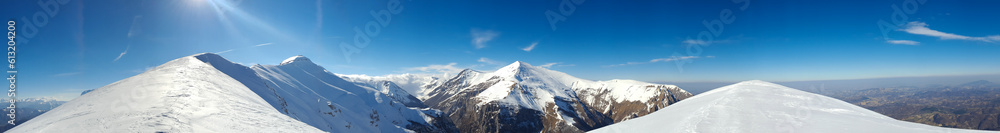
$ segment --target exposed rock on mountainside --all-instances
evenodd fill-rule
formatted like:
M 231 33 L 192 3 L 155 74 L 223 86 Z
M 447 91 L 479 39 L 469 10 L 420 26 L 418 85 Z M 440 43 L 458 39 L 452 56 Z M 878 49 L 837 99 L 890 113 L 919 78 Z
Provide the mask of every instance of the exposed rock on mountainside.
M 655 84 L 629 80 L 594 81 L 576 78 L 564 73 L 533 66 L 522 62 L 516 62 L 493 72 L 483 72 L 467 69 L 436 87 L 429 90 L 428 97 L 424 102 L 433 108 L 440 109 L 449 115 L 462 132 L 579 132 L 591 130 L 617 122 L 645 115 L 691 96 L 691 94 L 675 86 Z

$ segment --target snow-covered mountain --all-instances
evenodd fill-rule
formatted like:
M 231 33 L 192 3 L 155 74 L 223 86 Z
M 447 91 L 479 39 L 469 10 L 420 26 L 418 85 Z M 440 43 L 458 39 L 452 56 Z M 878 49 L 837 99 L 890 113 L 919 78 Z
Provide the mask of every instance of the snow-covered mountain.
M 801 132 L 818 133 L 822 132 L 839 133 L 867 132 L 876 133 L 889 133 L 893 132 L 906 133 L 929 132 L 987 132 L 982 131 L 936 127 L 927 125 L 896 120 L 878 113 L 832 98 L 790 88 L 780 85 L 763 81 L 753 80 L 738 83 L 709 91 L 687 99 L 651 114 L 598 129 L 590 132 L 770 132 Z
M 408 74 L 379 76 L 353 75 L 335 74 L 338 76 L 359 86 L 378 90 L 392 98 L 403 103 L 404 104 L 409 107 L 427 107 L 422 101 L 421 99 L 409 92 L 415 92 L 418 94 L 424 94 L 426 88 L 433 87 L 440 83 L 439 78 L 430 76 Z M 401 85 L 398 83 L 404 83 Z
M 579 132 L 594 129 L 620 121 L 644 115 L 691 96 L 691 94 L 675 86 L 647 83 L 629 80 L 592 81 L 577 78 L 564 73 L 550 70 L 518 61 L 493 72 L 483 72 L 467 69 L 450 79 L 427 91 L 428 98 L 423 101 L 433 108 L 439 109 L 447 113 L 463 132 Z
M 18 125 L 4 124 L 0 125 L 0 133 L 11 129 L 12 128 L 38 116 L 63 104 L 67 101 L 60 101 L 54 98 L 50 97 L 41 97 L 39 98 L 23 98 L 15 100 L 16 108 L 13 109 L 15 113 L 14 123 Z M 0 105 L 10 105 L 10 99 L 0 99 Z M 3 116 L 5 117 L 0 117 L 0 121 L 7 123 L 11 118 L 7 116 Z M 2 111 L 7 113 L 11 112 L 11 108 L 3 108 Z
M 358 75 L 346 74 L 336 74 L 346 80 L 361 84 L 377 85 L 380 82 L 391 82 L 398 86 L 398 87 L 411 94 L 417 98 L 422 100 L 427 98 L 429 92 L 429 88 L 434 88 L 453 76 L 445 74 L 436 75 L 420 74 L 398 74 L 379 76 Z
M 98 132 L 137 132 L 156 131 L 179 132 L 384 132 L 454 132 L 458 130 L 441 111 L 427 108 L 411 107 L 374 88 L 358 86 L 337 76 L 302 56 L 291 57 L 277 65 L 256 65 L 249 67 L 231 62 L 216 54 L 204 53 L 178 59 L 141 74 L 92 91 L 35 119 L 46 118 L 37 121 L 33 120 L 13 129 L 19 131 L 48 132 L 73 131 L 77 128 L 94 129 Z M 72 125 L 78 123 L 88 123 L 80 125 Z
M 37 97 L 35 98 L 26 98 L 16 99 L 15 101 L 17 109 L 18 108 L 27 108 L 42 109 L 47 110 L 55 108 L 60 105 L 68 101 L 59 101 L 58 99 L 51 97 Z M 10 101 L 10 99 L 3 98 L 5 99 L 0 99 L 0 105 L 9 105 Z
M 324 131 L 337 132 L 403 132 L 407 131 L 426 132 L 449 132 L 454 131 L 454 124 L 442 116 L 440 111 L 426 108 L 409 107 L 379 90 L 358 86 L 337 76 L 303 56 L 294 56 L 283 61 L 278 65 L 256 65 L 249 67 L 234 63 L 214 54 L 204 54 L 195 56 L 203 60 L 239 81 L 268 102 L 272 106 L 281 112 Z
M 94 90 L 24 123 L 7 132 L 176 132 L 323 132 L 318 129 L 301 122 L 279 112 L 266 101 L 238 81 L 199 59 L 195 55 L 174 60 L 143 73 Z

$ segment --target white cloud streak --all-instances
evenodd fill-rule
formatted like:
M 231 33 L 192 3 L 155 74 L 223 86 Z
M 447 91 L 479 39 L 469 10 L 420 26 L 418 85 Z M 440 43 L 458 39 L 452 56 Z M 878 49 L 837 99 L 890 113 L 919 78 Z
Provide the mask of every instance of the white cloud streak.
M 448 74 L 458 73 L 465 69 L 454 67 L 458 64 L 453 62 L 446 65 L 434 64 L 426 66 L 421 67 L 417 67 L 407 68 L 404 70 L 411 71 L 434 72 L 436 72 Z
M 547 63 L 542 65 L 538 65 L 538 67 L 546 68 L 550 68 L 555 65 L 560 64 L 562 63 L 560 62 L 556 62 L 554 63 Z
M 973 37 L 951 33 L 942 32 L 937 30 L 930 29 L 926 23 L 918 21 L 913 21 L 915 22 L 910 22 L 906 24 L 904 29 L 900 29 L 900 30 L 911 34 L 922 35 L 926 36 L 937 37 L 943 40 L 963 40 L 978 41 L 989 42 L 1000 41 L 1000 35 L 994 35 L 983 37 Z
M 662 62 L 671 62 L 669 61 L 683 60 L 690 59 L 701 58 L 697 56 L 680 56 L 682 57 L 677 57 L 663 58 L 653 59 L 649 61 L 649 63 Z
M 55 77 L 63 77 L 77 75 L 84 73 L 82 72 L 70 72 L 66 73 L 61 73 L 53 75 Z
M 252 46 L 240 48 L 231 49 L 223 51 L 217 52 L 214 53 L 216 54 L 221 54 L 233 51 L 240 49 L 249 48 L 259 47 L 264 46 L 271 45 L 274 43 L 270 43 L 271 42 L 267 43 L 259 44 Z
M 690 39 L 682 41 L 682 43 L 689 44 L 697 44 L 701 45 L 708 44 L 710 43 L 705 41 L 699 40 Z
M 682 42 L 682 43 L 692 45 L 694 44 L 701 45 L 717 44 L 722 43 L 730 43 L 734 41 L 729 39 L 725 40 L 718 40 L 710 41 L 698 40 L 692 39 L 688 39 L 683 41 Z
M 532 44 L 524 48 L 522 48 L 522 50 L 528 52 L 532 51 L 535 47 L 536 46 L 538 45 L 538 42 L 533 42 Z
M 895 44 L 910 45 L 919 45 L 919 42 L 910 40 L 888 40 L 887 43 Z
M 119 56 L 115 58 L 112 62 L 116 62 L 120 60 L 124 55 L 126 55 L 130 47 L 130 45 L 127 45 L 126 49 L 121 53 L 120 54 Z
M 494 65 L 501 65 L 504 63 L 502 62 L 501 62 L 487 58 L 483 57 L 482 57 L 478 60 L 477 60 L 478 62 Z
M 663 58 L 651 59 L 650 61 L 644 62 L 628 62 L 620 64 L 610 65 L 604 67 L 614 67 L 630 65 L 636 65 L 652 63 L 661 62 L 670 62 L 675 61 L 686 60 L 702 58 L 703 57 L 695 56 L 673 56 L 675 57 Z M 706 56 L 703 58 L 715 58 L 715 56 Z
M 234 50 L 235 49 L 231 49 L 227 50 L 218 52 L 215 52 L 215 54 L 220 54 L 230 52 Z
M 138 16 L 134 16 L 134 17 L 128 32 L 126 36 L 129 39 L 139 34 L 141 30 L 140 28 L 139 21 L 142 16 L 140 15 L 136 15 Z M 112 61 L 113 63 L 119 61 L 125 55 L 126 55 L 130 47 L 130 42 L 126 44 L 126 49 L 122 52 L 121 52 L 119 56 L 118 56 Z
M 495 37 L 499 36 L 499 33 L 491 30 L 485 30 L 471 29 L 471 34 L 473 38 L 472 42 L 473 46 L 477 49 L 485 48 L 487 46 L 487 42 L 492 41 Z
M 142 17 L 141 15 L 139 16 L 135 16 L 133 19 L 133 21 L 127 34 L 127 37 L 131 38 L 132 37 L 140 33 L 141 29 L 140 28 L 140 24 L 139 26 L 138 22 Z
M 258 47 L 263 46 L 270 45 L 273 43 L 266 43 L 262 44 L 259 44 L 254 46 L 254 47 Z

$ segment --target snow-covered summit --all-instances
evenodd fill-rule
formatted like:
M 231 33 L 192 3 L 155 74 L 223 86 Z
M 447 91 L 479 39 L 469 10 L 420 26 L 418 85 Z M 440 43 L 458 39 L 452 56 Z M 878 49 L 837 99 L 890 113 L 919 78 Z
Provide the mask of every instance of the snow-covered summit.
M 465 132 L 482 132 L 489 131 L 512 132 L 567 132 L 584 131 L 649 113 L 692 95 L 675 86 L 670 85 L 654 84 L 631 80 L 593 81 L 577 78 L 565 73 L 534 66 L 524 62 L 517 61 L 495 71 L 484 72 L 467 69 L 438 86 L 426 91 L 429 96 L 423 101 L 430 106 L 445 111 L 460 123 L 459 127 Z M 475 121 L 503 121 L 497 125 L 475 125 Z M 504 121 L 510 117 L 527 117 L 516 121 Z M 502 112 L 522 112 L 521 116 L 513 116 Z M 545 117 L 543 121 L 533 121 L 532 117 Z M 504 127 L 508 124 L 519 126 Z M 518 123 L 534 123 L 527 125 Z
M 408 73 L 404 74 L 398 74 L 378 76 L 361 75 L 353 74 L 336 74 L 344 79 L 352 82 L 365 84 L 366 83 L 373 83 L 383 81 L 392 82 L 397 85 L 402 89 L 419 99 L 426 99 L 429 88 L 433 88 L 439 85 L 450 78 L 450 75 L 444 74 L 437 74 L 433 75 L 429 74 L 413 74 Z M 359 85 L 362 86 L 367 86 L 365 85 Z M 373 85 L 367 85 L 370 86 L 375 86 Z
M 157 131 L 172 132 L 427 132 L 455 132 L 454 125 L 437 110 L 424 108 L 408 107 L 384 93 L 370 88 L 361 87 L 340 78 L 301 56 L 291 57 L 280 65 L 256 65 L 249 67 L 238 64 L 212 53 L 201 53 L 174 60 L 143 73 L 94 90 L 79 97 L 12 130 L 18 132 L 153 132 Z
M 309 62 L 307 63 L 312 63 L 310 59 L 302 55 L 298 55 L 286 59 L 281 62 L 280 65 L 284 65 L 293 63 L 297 62 L 304 63 Z
M 279 112 L 266 101 L 238 81 L 205 62 L 220 62 L 218 55 L 206 53 L 179 58 L 138 75 L 110 84 L 83 95 L 8 131 L 11 132 L 322 132 L 322 131 Z
M 834 133 L 857 132 L 889 133 L 894 132 L 906 133 L 921 132 L 978 132 L 971 130 L 944 128 L 897 120 L 863 108 L 832 98 L 799 90 L 760 80 L 750 80 L 712 90 L 687 99 L 648 115 L 597 129 L 591 132 L 765 132 L 803 132 L 816 133 L 829 132 Z
M 258 94 L 272 106 L 283 113 L 291 117 L 322 130 L 332 132 L 406 132 L 410 131 L 423 132 L 448 132 L 450 121 L 439 117 L 436 111 L 420 108 L 412 108 L 392 97 L 413 97 L 406 93 L 394 91 L 387 91 L 387 93 L 371 88 L 362 87 L 338 77 L 324 68 L 315 64 L 307 58 L 301 55 L 289 58 L 278 65 L 256 65 L 248 67 L 227 61 L 209 61 L 214 67 L 231 76 L 245 85 L 252 91 Z
M 515 62 L 510 64 L 495 71 L 495 73 L 511 73 L 511 74 L 519 72 L 521 69 L 533 67 L 531 65 L 520 61 L 515 61 Z

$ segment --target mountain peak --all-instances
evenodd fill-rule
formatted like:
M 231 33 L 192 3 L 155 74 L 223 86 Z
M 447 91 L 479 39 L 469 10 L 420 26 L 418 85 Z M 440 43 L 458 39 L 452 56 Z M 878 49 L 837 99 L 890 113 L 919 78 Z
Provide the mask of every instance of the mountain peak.
M 530 64 L 520 61 L 516 61 L 510 65 L 515 65 L 528 66 L 532 66 Z
M 232 62 L 217 54 L 213 53 L 198 53 L 200 54 L 195 54 L 191 56 L 201 61 L 206 63 L 215 65 L 216 64 L 232 64 Z
M 286 59 L 279 64 L 282 65 L 298 62 L 311 62 L 311 60 L 306 57 L 302 55 L 298 55 Z
M 519 72 L 523 68 L 527 68 L 531 67 L 531 65 L 520 61 L 515 61 L 515 62 L 499 69 L 495 72 L 500 73 L 504 73 L 515 74 Z
M 515 62 L 508 65 L 500 69 L 507 68 L 515 68 L 526 67 L 530 67 L 531 65 L 527 63 L 520 61 L 515 61 Z

